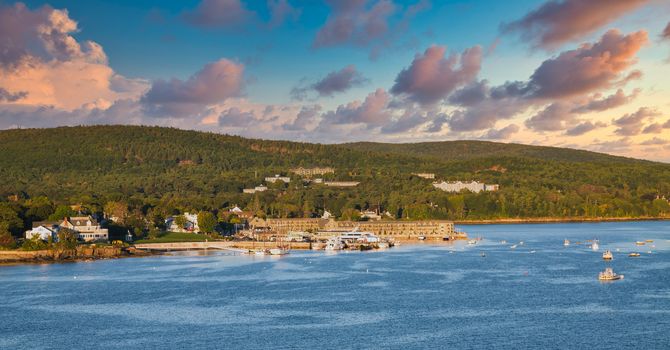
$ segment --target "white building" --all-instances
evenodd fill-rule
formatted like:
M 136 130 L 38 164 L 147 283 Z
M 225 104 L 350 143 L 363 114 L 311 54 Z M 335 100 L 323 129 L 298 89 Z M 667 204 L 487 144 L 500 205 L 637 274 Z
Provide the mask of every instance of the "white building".
M 247 189 L 243 189 L 243 193 L 249 194 L 253 194 L 257 192 L 263 192 L 268 190 L 268 188 L 267 187 L 263 185 L 260 185 L 253 188 Z
M 54 241 L 57 241 L 57 235 L 59 228 L 57 223 L 40 222 L 36 222 L 32 224 L 32 229 L 25 232 L 25 239 L 31 239 L 36 236 L 39 236 L 41 240 L 46 241 L 50 238 Z
M 198 232 L 199 230 L 197 214 L 192 214 L 187 212 L 183 214 L 186 222 L 183 227 L 179 227 L 176 222 L 175 217 L 171 217 L 165 220 L 168 231 L 173 232 Z
M 435 179 L 435 174 L 433 173 L 414 173 L 412 174 L 422 178 L 427 179 Z
M 289 177 L 285 177 L 278 175 L 273 176 L 275 177 L 267 177 L 266 176 L 265 181 L 269 183 L 274 183 L 278 181 L 281 181 L 285 183 L 290 183 L 290 179 Z
M 443 181 L 433 183 L 433 186 L 438 189 L 448 192 L 460 192 L 463 190 L 467 190 L 471 192 L 478 193 L 484 191 L 496 191 L 499 189 L 499 185 L 495 184 L 486 184 L 475 181 L 467 182 L 455 181 L 457 182 L 447 182 Z
M 360 214 L 361 218 L 367 219 L 370 220 L 381 220 L 382 218 L 382 216 L 375 211 L 371 210 L 367 210 L 365 211 L 361 211 Z
M 84 216 L 80 217 L 74 217 L 66 218 L 58 225 L 62 228 L 67 228 L 76 232 L 77 232 L 79 240 L 87 241 L 108 240 L 108 229 L 103 229 L 96 219 L 91 216 Z

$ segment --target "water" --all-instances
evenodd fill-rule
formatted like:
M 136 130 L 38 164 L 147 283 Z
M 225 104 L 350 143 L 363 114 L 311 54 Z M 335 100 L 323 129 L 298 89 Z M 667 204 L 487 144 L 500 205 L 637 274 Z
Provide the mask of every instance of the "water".
M 444 348 L 613 348 L 670 349 L 670 222 L 633 222 L 629 223 L 464 226 L 469 235 L 485 237 L 479 245 L 406 245 L 385 251 L 336 253 L 294 251 L 283 257 L 240 256 L 224 253 L 200 254 L 57 264 L 10 266 L 0 267 L 0 349 L 133 349 L 198 348 L 291 349 L 391 348 L 400 349 Z M 608 265 L 626 276 L 622 281 L 599 283 L 596 275 Z M 592 252 L 587 244 L 562 247 L 565 237 L 573 242 L 599 238 L 600 252 Z M 601 259 L 603 249 L 612 249 L 615 257 L 609 264 Z M 634 246 L 636 240 L 654 239 L 644 247 Z M 626 255 L 635 250 L 643 255 L 632 259 Z M 524 240 L 525 244 L 513 250 L 510 245 Z

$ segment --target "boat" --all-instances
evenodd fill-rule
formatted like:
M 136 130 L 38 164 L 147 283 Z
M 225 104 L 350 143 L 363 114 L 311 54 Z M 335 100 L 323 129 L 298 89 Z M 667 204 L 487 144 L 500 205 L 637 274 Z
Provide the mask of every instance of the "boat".
M 565 239 L 563 244 L 564 246 L 568 246 L 570 245 L 570 241 L 567 239 Z
M 654 241 L 652 239 L 648 239 L 644 242 L 651 243 Z
M 285 255 L 289 253 L 289 250 L 284 248 L 278 247 L 277 248 L 273 248 L 269 249 L 269 254 L 272 255 Z
M 473 239 L 471 241 L 470 239 L 467 243 L 469 244 L 467 245 L 473 245 L 477 244 L 477 240 Z
M 338 237 L 342 241 L 353 241 L 363 243 L 374 243 L 381 242 L 379 238 L 371 232 L 364 232 L 358 231 L 358 226 L 351 231 L 342 234 Z
M 505 240 L 501 240 L 500 243 L 503 244 L 507 244 L 507 241 Z
M 524 245 L 524 241 L 521 241 L 517 244 L 521 245 Z
M 643 241 L 636 241 L 635 244 L 639 246 L 644 245 L 645 245 L 645 242 Z
M 606 268 L 605 271 L 599 273 L 598 279 L 602 281 L 610 281 L 622 279 L 624 278 L 624 275 L 615 274 L 612 268 Z
M 640 255 L 640 253 L 634 252 L 631 253 L 627 256 L 632 257 L 639 257 Z
M 391 245 L 387 242 L 379 242 L 377 246 L 379 250 L 380 249 L 388 249 L 390 246 Z
M 607 250 L 603 253 L 602 258 L 605 260 L 611 260 L 613 259 L 613 255 L 611 251 L 609 250 Z
M 344 243 L 337 237 L 328 240 L 325 246 L 325 250 L 328 251 L 335 251 L 344 249 L 345 247 Z
M 426 237 L 424 236 L 418 236 L 418 240 L 426 240 Z
M 269 251 L 264 249 L 260 249 L 262 250 L 257 250 L 253 253 L 256 255 L 260 256 L 269 255 Z
M 599 250 L 599 244 L 598 240 L 594 240 L 591 246 L 591 249 L 595 251 Z
M 482 257 L 486 257 L 486 255 L 483 251 L 480 255 Z
M 517 247 L 517 245 L 515 244 L 509 247 L 512 249 L 516 249 Z

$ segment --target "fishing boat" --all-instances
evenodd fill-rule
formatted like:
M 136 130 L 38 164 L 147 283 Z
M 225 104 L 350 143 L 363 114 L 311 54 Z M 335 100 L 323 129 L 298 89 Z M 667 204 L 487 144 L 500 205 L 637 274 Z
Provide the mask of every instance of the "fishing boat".
M 611 251 L 609 250 L 607 250 L 603 253 L 602 258 L 605 260 L 611 260 L 613 259 L 613 255 Z
M 570 245 L 570 241 L 567 239 L 565 239 L 563 244 L 564 246 L 568 246 Z
M 645 245 L 645 242 L 643 241 L 636 241 L 635 244 L 639 246 Z
M 595 251 L 599 250 L 599 244 L 598 240 L 594 240 L 591 246 L 591 249 Z
M 639 257 L 640 255 L 640 253 L 634 252 L 631 253 L 627 256 L 632 257 Z
M 624 278 L 624 275 L 615 274 L 612 268 L 606 268 L 605 271 L 599 273 L 598 279 L 602 281 L 610 281 L 622 279 Z

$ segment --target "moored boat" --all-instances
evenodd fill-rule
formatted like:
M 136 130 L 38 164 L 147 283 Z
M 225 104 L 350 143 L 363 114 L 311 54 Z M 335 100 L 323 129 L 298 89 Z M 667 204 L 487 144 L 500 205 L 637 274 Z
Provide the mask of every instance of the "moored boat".
M 641 246 L 641 245 L 645 245 L 645 242 L 643 241 L 636 241 L 635 244 Z
M 639 254 L 641 253 L 633 252 L 629 254 L 629 257 L 638 257 L 641 255 Z
M 593 240 L 593 242 L 591 246 L 591 249 L 595 251 L 599 250 L 599 244 L 598 240 Z
M 564 246 L 568 246 L 570 245 L 570 241 L 567 239 L 565 239 L 563 244 Z
M 611 260 L 613 259 L 613 255 L 611 251 L 609 250 L 607 250 L 603 253 L 602 258 L 605 260 Z
M 336 237 L 329 239 L 326 244 L 325 249 L 327 251 L 335 251 L 344 249 L 345 247 L 344 243 L 337 237 Z
M 469 244 L 467 245 L 473 245 L 477 244 L 477 240 L 473 239 L 471 241 L 470 239 L 467 243 Z
M 605 271 L 599 273 L 598 279 L 602 281 L 610 281 L 622 279 L 624 278 L 624 275 L 622 275 L 614 273 L 613 269 L 611 268 L 606 268 Z
M 289 253 L 289 250 L 284 248 L 276 247 L 278 248 L 273 248 L 269 249 L 270 256 L 271 255 L 285 255 Z

